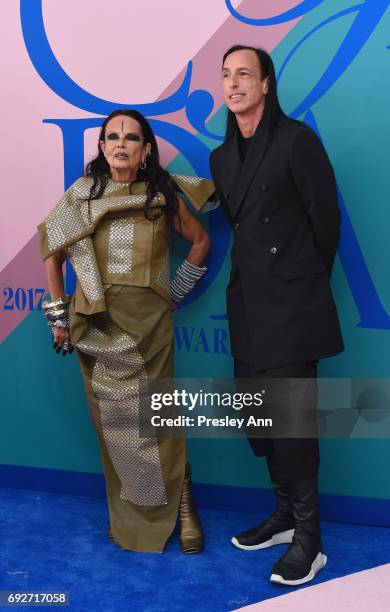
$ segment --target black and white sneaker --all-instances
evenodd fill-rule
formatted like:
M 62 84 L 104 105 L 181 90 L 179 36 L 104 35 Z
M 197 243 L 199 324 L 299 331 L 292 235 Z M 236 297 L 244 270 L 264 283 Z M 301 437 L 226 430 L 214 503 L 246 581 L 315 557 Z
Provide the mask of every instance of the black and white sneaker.
M 296 586 L 304 584 L 312 580 L 320 570 L 324 568 L 327 562 L 327 556 L 321 552 L 321 545 L 319 546 L 318 542 L 294 538 L 286 552 L 275 565 L 272 570 L 270 581 L 276 583 L 288 586 Z
M 245 550 L 256 550 L 270 547 L 274 545 L 281 544 L 291 543 L 294 535 L 294 521 L 292 517 L 288 516 L 281 516 L 276 512 L 269 517 L 259 526 L 246 531 L 232 538 L 231 543 L 238 548 Z

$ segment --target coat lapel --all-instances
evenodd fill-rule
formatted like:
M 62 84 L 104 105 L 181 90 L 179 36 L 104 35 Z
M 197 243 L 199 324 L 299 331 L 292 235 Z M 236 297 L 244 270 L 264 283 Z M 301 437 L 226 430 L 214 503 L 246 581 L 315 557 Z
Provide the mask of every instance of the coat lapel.
M 232 216 L 235 217 L 239 210 L 250 185 L 263 159 L 268 147 L 270 139 L 264 123 L 260 122 L 249 148 L 243 163 L 241 169 L 232 200 Z M 237 132 L 234 138 L 237 158 L 239 156 L 237 139 L 238 137 Z
M 223 144 L 222 154 L 219 168 L 218 179 L 223 192 L 223 196 L 225 205 L 224 207 L 228 217 L 232 222 L 232 216 L 233 198 L 235 190 L 240 174 L 242 168 L 242 164 L 239 155 L 236 134 Z

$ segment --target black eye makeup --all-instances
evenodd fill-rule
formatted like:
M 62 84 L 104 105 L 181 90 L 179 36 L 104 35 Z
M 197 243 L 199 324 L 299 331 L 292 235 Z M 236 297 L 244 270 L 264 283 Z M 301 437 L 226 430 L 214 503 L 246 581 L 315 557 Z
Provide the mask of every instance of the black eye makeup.
M 141 139 L 139 135 L 135 133 L 127 133 L 125 137 L 126 140 L 140 142 Z M 107 140 L 118 140 L 120 136 L 116 133 L 110 133 L 106 136 Z
M 129 133 L 126 135 L 126 139 L 129 140 L 133 141 L 137 141 L 139 142 L 141 140 L 139 136 L 140 135 L 138 135 L 134 133 Z

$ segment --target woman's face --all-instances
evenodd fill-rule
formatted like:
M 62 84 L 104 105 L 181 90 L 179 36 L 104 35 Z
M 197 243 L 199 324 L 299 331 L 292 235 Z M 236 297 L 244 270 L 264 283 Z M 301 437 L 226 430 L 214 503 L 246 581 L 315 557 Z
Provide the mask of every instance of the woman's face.
M 104 155 L 110 167 L 112 179 L 125 181 L 135 179 L 140 164 L 144 162 L 151 148 L 150 143 L 144 143 L 140 124 L 133 118 L 123 115 L 118 115 L 110 120 L 106 126 L 105 135 L 105 140 L 100 141 L 100 145 Z

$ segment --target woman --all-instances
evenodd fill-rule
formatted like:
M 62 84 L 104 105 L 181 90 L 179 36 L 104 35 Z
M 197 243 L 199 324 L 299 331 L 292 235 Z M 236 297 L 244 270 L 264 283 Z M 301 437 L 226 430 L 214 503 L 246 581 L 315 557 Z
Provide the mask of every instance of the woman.
M 173 331 L 171 311 L 207 270 L 202 264 L 210 246 L 209 236 L 176 193 L 183 192 L 198 210 L 214 191 L 212 182 L 201 179 L 171 175 L 160 167 L 156 139 L 148 123 L 140 113 L 132 110 L 114 111 L 103 123 L 99 138 L 97 157 L 87 165 L 86 175 L 75 182 L 40 226 L 41 252 L 46 264 L 51 302 L 45 304 L 45 313 L 52 331 L 55 351 L 66 354 L 76 348 L 79 358 L 90 409 L 99 440 L 105 476 L 110 520 L 109 536 L 120 547 L 135 551 L 161 551 L 173 530 L 179 513 L 182 551 L 186 553 L 200 552 L 203 547 L 203 534 L 191 493 L 190 465 L 186 463 L 184 438 L 141 438 L 139 434 L 142 390 L 150 379 L 173 377 Z M 168 249 L 169 227 L 191 242 L 189 253 L 170 285 Z M 66 256 L 70 259 L 77 275 L 76 292 L 70 304 L 64 294 L 62 264 Z

